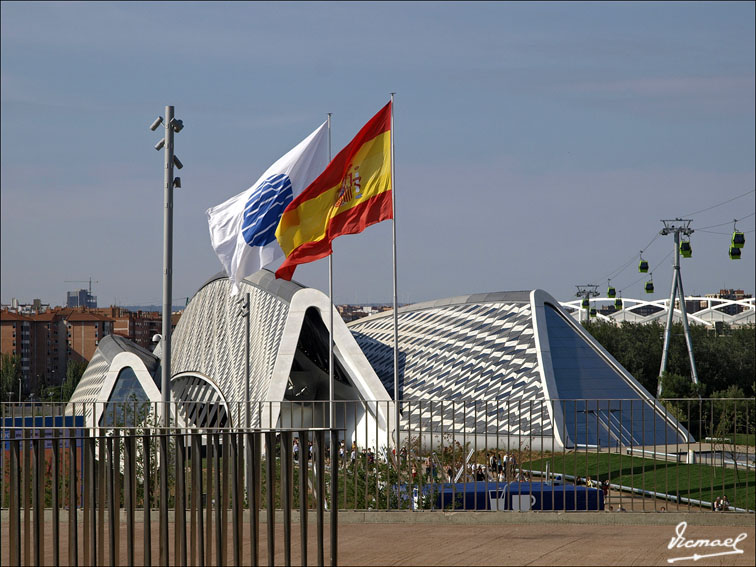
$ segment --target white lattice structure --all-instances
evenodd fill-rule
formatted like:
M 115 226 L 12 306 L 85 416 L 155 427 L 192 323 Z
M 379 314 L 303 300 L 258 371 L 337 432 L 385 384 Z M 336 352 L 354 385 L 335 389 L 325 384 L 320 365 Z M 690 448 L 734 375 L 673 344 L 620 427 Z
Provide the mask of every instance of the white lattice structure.
M 756 307 L 753 298 L 734 300 L 694 296 L 690 296 L 685 299 L 687 305 L 694 303 L 706 306 L 693 312 L 688 308 L 688 319 L 691 324 L 697 324 L 713 328 L 718 321 L 733 326 L 756 325 Z M 670 299 L 646 300 L 630 298 L 621 298 L 623 303 L 623 309 L 607 315 L 597 314 L 599 320 L 614 322 L 650 323 L 656 321 L 666 322 Z M 564 302 L 560 302 L 561 306 L 568 310 L 576 319 L 581 317 L 581 299 Z M 598 297 L 591 300 L 591 306 L 598 308 L 603 304 L 614 304 L 616 298 Z M 673 320 L 678 323 L 683 319 L 679 307 L 675 307 L 673 314 Z M 725 309 L 741 311 L 734 314 L 727 313 Z M 655 310 L 649 314 L 643 314 L 644 310 Z
M 647 444 L 661 433 L 669 440 L 688 439 L 688 434 L 612 356 L 564 311 L 555 299 L 542 290 L 464 296 L 403 307 L 399 311 L 399 398 L 402 402 L 401 429 L 482 437 L 493 435 L 504 443 L 559 448 L 584 445 Z M 352 322 L 349 326 L 386 389 L 393 395 L 393 313 L 386 312 Z

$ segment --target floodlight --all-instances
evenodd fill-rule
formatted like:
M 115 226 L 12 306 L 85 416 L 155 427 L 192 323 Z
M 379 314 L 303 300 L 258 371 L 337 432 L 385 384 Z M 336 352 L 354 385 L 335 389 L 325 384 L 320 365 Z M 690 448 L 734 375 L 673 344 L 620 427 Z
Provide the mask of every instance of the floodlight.
M 181 162 L 178 158 L 178 157 L 174 155 L 173 158 L 174 164 L 178 169 L 182 169 L 183 168 L 183 164 Z
M 151 123 L 150 129 L 151 131 L 155 131 L 161 124 L 163 120 L 162 116 L 158 116 L 152 124 Z
M 159 151 L 160 150 L 164 147 L 165 143 L 165 138 L 163 138 L 155 145 L 155 149 Z

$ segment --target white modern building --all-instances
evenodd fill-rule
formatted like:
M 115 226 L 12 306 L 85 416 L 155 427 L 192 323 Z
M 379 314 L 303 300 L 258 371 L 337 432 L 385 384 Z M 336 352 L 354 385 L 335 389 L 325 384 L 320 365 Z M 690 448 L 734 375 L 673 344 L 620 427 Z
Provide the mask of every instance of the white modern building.
M 399 429 L 402 440 L 418 438 L 425 444 L 445 437 L 486 440 L 494 435 L 500 443 L 556 450 L 568 447 L 638 445 L 685 442 L 690 434 L 545 291 L 533 290 L 472 295 L 407 306 L 399 309 Z M 205 283 L 190 301 L 172 337 L 171 413 L 176 423 L 204 427 L 227 425 L 235 427 L 327 427 L 329 422 L 329 298 L 320 291 L 276 278 L 264 269 L 241 282 L 241 295 L 231 296 L 229 278 L 219 274 Z M 333 308 L 335 427 L 345 429 L 345 437 L 363 446 L 389 446 L 394 435 L 393 313 L 389 311 L 361 319 L 347 326 Z M 69 411 L 84 411 L 93 427 L 130 420 L 128 400 L 135 409 L 152 401 L 152 413 L 160 413 L 160 345 L 151 353 L 121 337 L 104 338 L 69 403 Z

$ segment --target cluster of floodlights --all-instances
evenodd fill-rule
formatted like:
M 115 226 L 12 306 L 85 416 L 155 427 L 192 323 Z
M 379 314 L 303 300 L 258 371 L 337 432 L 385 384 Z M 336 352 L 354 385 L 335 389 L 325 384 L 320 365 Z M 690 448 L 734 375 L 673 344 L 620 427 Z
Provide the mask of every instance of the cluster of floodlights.
M 183 129 L 183 121 L 179 119 L 173 118 L 167 126 L 173 129 L 176 134 Z M 159 115 L 150 126 L 150 131 L 155 131 L 163 122 L 163 117 Z M 164 137 L 154 146 L 156 151 L 159 151 L 164 148 L 167 139 Z M 183 164 L 175 154 L 173 156 L 173 163 L 177 169 L 183 169 Z M 173 187 L 177 188 L 181 188 L 181 181 L 180 177 L 174 177 L 173 183 Z

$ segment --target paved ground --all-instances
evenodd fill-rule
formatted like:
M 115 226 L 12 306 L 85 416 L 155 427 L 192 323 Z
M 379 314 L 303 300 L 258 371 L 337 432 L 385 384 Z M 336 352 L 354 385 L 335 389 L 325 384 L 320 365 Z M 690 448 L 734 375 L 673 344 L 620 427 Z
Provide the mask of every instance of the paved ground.
M 730 548 L 699 547 L 691 549 L 667 549 L 680 521 L 689 522 L 683 536 L 688 539 L 727 539 L 745 532 L 746 538 L 736 546 L 745 553 L 674 561 L 673 565 L 754 565 L 755 537 L 754 515 L 589 513 L 555 514 L 443 513 L 373 514 L 346 513 L 340 518 L 338 564 L 343 565 L 368 566 L 373 565 L 474 565 L 670 565 L 670 559 L 734 550 Z M 309 524 L 308 564 L 317 565 L 316 525 Z M 7 522 L 2 522 L 0 564 L 9 565 Z M 143 524 L 137 523 L 135 565 L 143 564 Z M 301 564 L 299 527 L 293 526 L 292 564 Z M 275 564 L 284 564 L 282 525 L 277 524 Z M 68 565 L 67 545 L 68 524 L 61 524 L 61 564 Z M 47 531 L 43 551 L 46 564 L 52 564 L 52 534 Z M 241 550 L 242 565 L 250 565 L 252 561 L 250 544 L 246 541 Z M 121 525 L 120 564 L 126 564 L 125 542 L 126 531 Z M 263 525 L 260 558 L 263 564 L 267 564 L 267 544 Z M 153 565 L 159 565 L 159 548 L 155 545 L 152 550 Z M 232 542 L 228 539 L 228 565 L 233 561 Z M 330 563 L 330 550 L 325 546 L 325 562 Z M 153 525 L 153 541 L 157 542 L 157 525 Z M 173 541 L 168 549 L 173 563 Z M 32 556 L 24 564 L 34 564 Z

